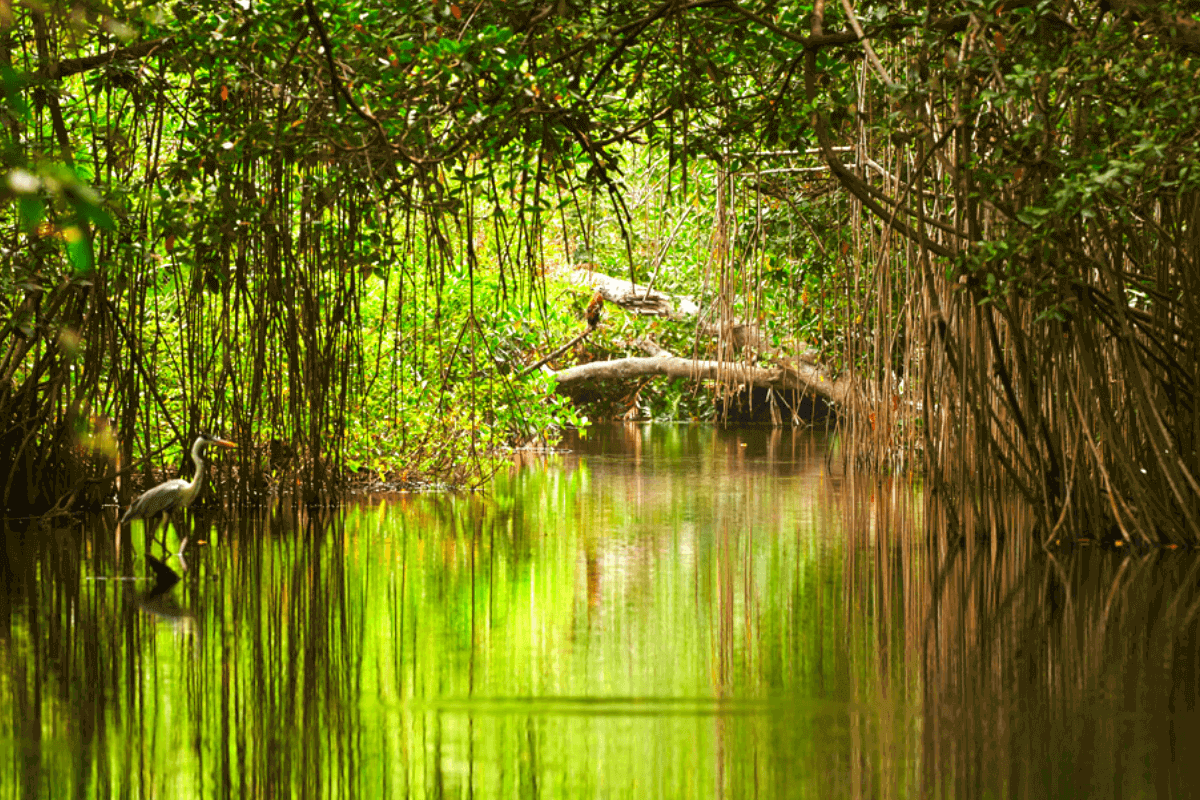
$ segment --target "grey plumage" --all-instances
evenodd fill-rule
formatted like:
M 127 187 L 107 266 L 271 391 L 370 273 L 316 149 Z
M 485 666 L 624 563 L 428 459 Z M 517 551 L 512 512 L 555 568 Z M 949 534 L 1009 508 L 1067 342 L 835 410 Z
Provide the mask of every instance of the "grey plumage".
M 166 481 L 148 490 L 135 499 L 119 520 L 119 525 L 136 518 L 152 519 L 158 515 L 172 512 L 176 509 L 189 506 L 198 494 L 203 485 L 206 469 L 204 452 L 209 443 L 224 447 L 237 447 L 234 443 L 202 432 L 195 441 L 191 449 L 191 455 L 196 467 L 192 482 L 179 478 Z

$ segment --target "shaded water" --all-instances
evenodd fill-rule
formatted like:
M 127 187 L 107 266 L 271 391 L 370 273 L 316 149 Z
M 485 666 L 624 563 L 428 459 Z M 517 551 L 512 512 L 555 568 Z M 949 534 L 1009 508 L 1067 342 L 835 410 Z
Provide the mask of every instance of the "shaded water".
M 6 531 L 0 599 L 0 797 L 597 797 L 1186 796 L 1191 790 L 1200 731 L 1196 705 L 1200 562 L 1189 553 L 1126 557 L 1085 548 L 1048 555 L 1029 547 L 950 546 L 912 483 L 844 477 L 822 433 L 631 425 L 593 430 L 566 453 L 527 457 L 484 496 L 395 496 L 322 514 L 280 509 L 235 519 L 201 519 L 178 584 L 156 594 L 143 556 L 113 543 L 114 514 L 70 528 Z

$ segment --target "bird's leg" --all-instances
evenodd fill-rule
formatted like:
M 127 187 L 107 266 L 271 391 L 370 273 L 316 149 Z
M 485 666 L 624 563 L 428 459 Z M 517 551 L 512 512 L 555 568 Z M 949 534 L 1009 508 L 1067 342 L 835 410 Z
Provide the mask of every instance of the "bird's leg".
M 159 514 L 147 516 L 143 519 L 145 539 L 144 550 L 149 553 L 152 545 L 155 541 L 154 533 L 156 528 Z
M 173 509 L 169 516 L 170 526 L 174 531 L 178 537 L 186 537 L 181 519 L 185 513 L 179 509 Z M 173 554 L 169 544 L 169 531 L 164 527 L 163 539 L 162 543 L 164 551 L 167 557 Z
M 170 556 L 168 537 L 172 527 L 175 523 L 173 511 L 168 510 L 147 519 L 147 553 L 152 545 L 159 545 L 158 532 L 160 522 L 162 533 L 161 546 L 165 556 Z
M 183 533 L 177 553 L 175 554 L 178 558 L 183 571 L 187 571 L 187 564 L 183 557 L 191 537 L 191 528 L 182 532 Z
M 172 522 L 180 543 L 177 551 L 173 553 L 179 560 L 183 571 L 187 570 L 186 562 L 183 558 L 183 554 L 187 547 L 191 537 L 191 531 L 190 526 L 191 514 L 180 509 L 172 513 Z M 165 533 L 163 545 L 169 557 L 172 553 L 167 542 Z
M 190 510 L 184 515 L 184 525 L 180 532 L 181 536 L 179 550 L 179 554 L 182 555 L 194 533 L 195 525 L 195 512 Z

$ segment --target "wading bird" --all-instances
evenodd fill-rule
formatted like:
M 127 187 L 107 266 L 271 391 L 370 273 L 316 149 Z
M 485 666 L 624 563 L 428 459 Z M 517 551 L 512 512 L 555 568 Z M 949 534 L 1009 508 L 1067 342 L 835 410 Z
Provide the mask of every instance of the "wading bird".
M 179 478 L 166 481 L 146 491 L 135 499 L 119 520 L 119 526 L 134 518 L 142 518 L 150 525 L 149 533 L 153 532 L 154 524 L 158 514 L 170 515 L 175 509 L 188 507 L 199 493 L 204 481 L 207 463 L 204 456 L 206 447 L 211 444 L 229 448 L 237 447 L 235 443 L 201 432 L 191 448 L 191 455 L 197 469 L 191 482 Z M 185 536 L 182 550 L 187 545 Z

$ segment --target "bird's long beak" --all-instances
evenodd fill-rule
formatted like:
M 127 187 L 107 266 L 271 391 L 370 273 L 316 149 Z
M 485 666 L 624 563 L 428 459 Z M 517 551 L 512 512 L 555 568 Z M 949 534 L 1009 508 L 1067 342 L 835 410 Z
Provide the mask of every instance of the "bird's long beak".
M 236 448 L 237 444 L 231 441 L 223 439 L 217 438 L 210 443 L 217 445 L 228 448 Z

